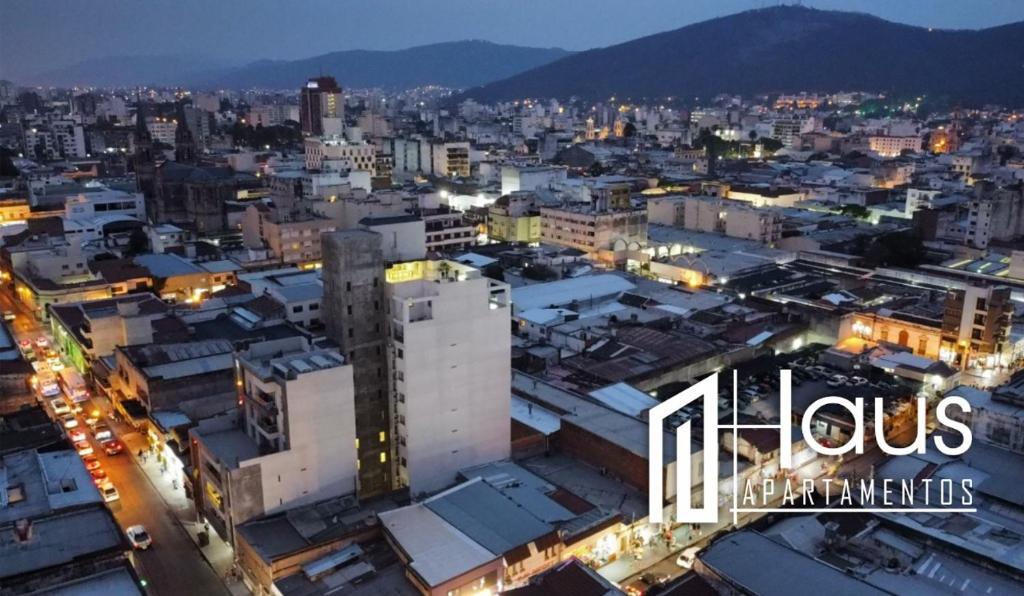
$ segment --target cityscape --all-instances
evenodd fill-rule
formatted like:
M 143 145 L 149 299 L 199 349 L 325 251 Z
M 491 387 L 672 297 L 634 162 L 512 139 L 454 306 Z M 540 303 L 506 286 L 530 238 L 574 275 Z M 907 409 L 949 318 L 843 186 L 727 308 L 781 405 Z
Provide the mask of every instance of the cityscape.
M 327 2 L 123 3 L 64 3 L 0 3 L 0 595 L 405 596 L 735 596 L 1013 595 L 1024 591 L 1024 3 L 984 0 L 965 12 L 963 3 L 803 2 L 678 3 L 650 0 L 612 10 L 604 0 L 531 2 Z M 286 14 L 272 33 L 244 29 L 256 19 Z M 321 35 L 337 16 L 338 36 Z M 177 25 L 195 20 L 194 39 Z

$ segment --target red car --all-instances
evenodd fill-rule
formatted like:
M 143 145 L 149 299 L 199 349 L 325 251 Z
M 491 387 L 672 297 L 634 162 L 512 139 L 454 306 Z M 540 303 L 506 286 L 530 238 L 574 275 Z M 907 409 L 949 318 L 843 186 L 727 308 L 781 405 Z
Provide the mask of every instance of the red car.
M 83 461 L 87 470 L 91 471 L 99 469 L 101 467 L 101 463 L 95 455 L 90 455 L 83 458 Z
M 99 486 L 106 482 L 107 474 L 104 470 L 98 468 L 89 471 L 96 485 Z
M 106 454 L 112 456 L 120 454 L 123 450 L 123 445 L 119 441 L 115 440 L 111 440 L 100 443 L 102 448 Z

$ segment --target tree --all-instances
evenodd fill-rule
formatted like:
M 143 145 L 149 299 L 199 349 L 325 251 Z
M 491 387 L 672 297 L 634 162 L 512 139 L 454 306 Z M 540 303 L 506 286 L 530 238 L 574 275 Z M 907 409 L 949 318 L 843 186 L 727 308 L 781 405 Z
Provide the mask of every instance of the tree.
M 866 220 L 870 218 L 870 211 L 864 206 L 853 204 L 848 204 L 842 206 L 839 210 L 842 215 Z
M 761 141 L 763 149 L 767 152 L 772 153 L 781 149 L 784 147 L 784 144 L 780 141 L 774 138 L 769 137 L 767 138 L 762 138 Z
M 127 254 L 136 255 L 145 253 L 149 251 L 149 240 L 147 235 L 142 228 L 134 228 L 130 234 L 128 244 L 126 250 Z
M 865 263 L 868 267 L 891 266 L 909 268 L 918 267 L 925 259 L 926 251 L 920 236 L 916 231 L 899 231 L 876 238 L 871 243 L 863 255 Z
M 748 134 L 748 138 L 752 141 L 756 141 L 758 137 L 758 134 L 756 130 L 751 130 Z
M 6 147 L 0 147 L 0 177 L 15 177 L 21 173 L 14 164 L 12 154 Z

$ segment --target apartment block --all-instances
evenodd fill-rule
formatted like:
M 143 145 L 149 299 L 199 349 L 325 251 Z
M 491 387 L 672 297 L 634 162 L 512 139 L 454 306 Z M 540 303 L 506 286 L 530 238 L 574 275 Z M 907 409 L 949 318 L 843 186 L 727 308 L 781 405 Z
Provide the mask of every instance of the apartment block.
M 396 438 L 396 478 L 398 486 L 408 486 L 413 495 L 436 491 L 454 483 L 459 469 L 509 457 L 510 447 L 510 287 L 485 277 L 476 269 L 450 261 L 416 261 L 393 266 L 386 272 L 390 331 L 387 351 L 392 370 L 393 433 Z

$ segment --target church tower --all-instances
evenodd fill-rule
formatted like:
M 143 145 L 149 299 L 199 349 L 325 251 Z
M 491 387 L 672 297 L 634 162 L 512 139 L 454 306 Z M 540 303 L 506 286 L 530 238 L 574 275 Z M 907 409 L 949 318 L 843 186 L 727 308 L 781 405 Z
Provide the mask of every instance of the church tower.
M 140 96 L 137 103 L 136 118 L 136 124 L 134 136 L 135 150 L 134 148 L 133 164 L 138 188 L 143 194 L 148 206 L 154 200 L 155 188 L 156 168 L 153 138 L 146 124 L 146 110 Z
M 176 114 L 177 125 L 175 131 L 175 161 L 179 163 L 194 164 L 197 159 L 197 152 L 195 140 L 188 125 L 183 103 L 179 103 L 177 107 L 177 116 Z

